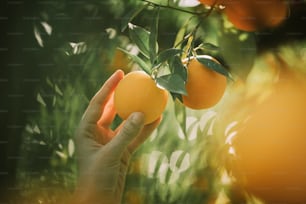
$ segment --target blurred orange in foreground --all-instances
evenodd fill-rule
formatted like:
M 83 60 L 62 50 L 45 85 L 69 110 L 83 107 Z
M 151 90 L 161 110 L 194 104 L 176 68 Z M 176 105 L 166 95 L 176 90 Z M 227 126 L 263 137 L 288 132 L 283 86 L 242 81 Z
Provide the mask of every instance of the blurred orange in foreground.
M 305 158 L 306 152 L 306 87 L 305 82 L 295 77 L 283 77 L 273 88 L 272 94 L 270 94 L 266 100 L 251 109 L 249 116 L 242 124 L 238 133 L 233 140 L 233 144 L 236 154 L 234 165 L 236 168 L 234 171 L 239 183 L 250 193 L 262 199 L 268 203 L 306 203 L 306 162 Z
M 115 90 L 114 97 L 114 103 L 116 110 L 118 114 L 122 119 L 126 119 L 131 113 L 136 112 L 140 112 L 144 113 L 145 117 L 145 124 L 148 124 L 154 121 L 161 115 L 165 108 L 167 103 L 168 95 L 167 91 L 158 87 L 153 79 L 147 74 L 143 71 L 134 71 L 126 75 L 119 83 Z
M 182 95 L 183 104 L 188 107 L 194 109 L 200 109 L 209 108 L 213 106 L 219 102 L 223 95 L 225 91 L 227 83 L 227 78 L 223 75 L 219 73 L 212 70 L 201 63 L 195 58 L 192 58 L 187 66 L 187 74 L 188 72 L 186 85 L 187 95 Z M 196 56 L 198 57 L 208 59 L 217 62 L 217 60 L 208 55 Z
M 224 3 L 225 7 L 225 14 L 230 22 L 237 28 L 246 31 L 255 31 L 267 28 L 271 28 L 275 27 L 279 25 L 286 19 L 288 12 L 288 6 L 286 2 L 282 0 L 267 0 L 263 1 L 253 0 L 229 0 Z

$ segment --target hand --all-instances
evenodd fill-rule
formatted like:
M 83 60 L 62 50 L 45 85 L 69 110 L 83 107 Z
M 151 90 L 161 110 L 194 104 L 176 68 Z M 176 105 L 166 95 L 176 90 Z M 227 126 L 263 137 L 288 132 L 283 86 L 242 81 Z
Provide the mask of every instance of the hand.
M 128 119 L 118 126 L 115 131 L 110 128 L 116 114 L 113 103 L 113 93 L 115 88 L 125 74 L 120 70 L 113 74 L 91 100 L 89 105 L 83 116 L 78 129 L 76 137 L 77 152 L 77 156 L 79 168 L 79 176 L 77 188 L 74 196 L 73 203 L 91 203 L 115 204 L 121 202 L 122 194 L 124 189 L 125 179 L 131 154 L 136 150 L 138 146 L 144 142 L 160 122 L 160 118 L 151 124 L 144 126 L 144 115 L 139 112 L 131 114 Z

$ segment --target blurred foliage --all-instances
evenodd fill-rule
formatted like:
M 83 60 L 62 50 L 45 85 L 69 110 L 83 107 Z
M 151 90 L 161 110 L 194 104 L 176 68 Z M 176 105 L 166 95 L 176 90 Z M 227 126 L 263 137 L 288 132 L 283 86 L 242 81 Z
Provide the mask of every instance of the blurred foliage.
M 110 69 L 117 46 L 126 50 L 132 49 L 127 29 L 121 33 L 122 23 L 126 21 L 125 17 L 130 11 L 140 7 L 144 2 L 135 0 L 105 0 L 71 1 L 54 0 L 40 2 L 35 9 L 37 17 L 33 26 L 33 32 L 42 53 L 48 61 L 41 72 L 41 81 L 32 102 L 40 105 L 40 111 L 28 118 L 28 123 L 24 129 L 21 152 L 23 156 L 19 163 L 18 174 L 18 186 L 21 194 L 14 199 L 17 203 L 63 203 L 73 192 L 77 175 L 75 155 L 74 133 L 81 117 L 90 99 L 114 70 Z M 223 110 L 230 106 L 235 98 L 241 97 L 241 88 L 244 82 L 239 81 L 247 78 L 255 62 L 256 47 L 254 34 L 235 30 L 217 10 L 207 18 L 203 19 L 195 40 L 196 45 L 200 45 L 197 54 L 209 54 L 214 56 L 230 69 L 236 81 L 231 83 L 228 91 L 223 99 L 216 107 L 201 111 L 193 111 L 184 107 L 177 101 L 169 100 L 161 125 L 135 154 L 132 159 L 127 180 L 123 203 L 129 204 L 144 203 L 168 203 L 246 203 L 243 193 L 231 186 L 232 176 L 225 170 L 229 148 L 225 140 L 231 134 L 230 128 L 234 126 L 233 121 L 224 124 L 221 117 L 228 117 L 232 112 Z M 199 23 L 199 19 L 188 20 L 191 14 L 170 9 L 161 9 L 158 35 L 159 49 L 164 50 L 172 47 L 181 29 L 190 30 Z M 149 7 L 132 20 L 133 24 L 147 28 L 151 24 L 153 9 Z M 196 12 L 208 9 L 200 6 L 191 7 L 183 7 L 183 9 Z M 285 56 L 295 55 L 297 51 L 284 49 Z M 305 49 L 301 45 L 299 53 L 305 58 Z M 183 1 L 176 1 L 172 4 L 176 6 Z M 153 1 L 159 3 L 167 3 L 167 1 Z

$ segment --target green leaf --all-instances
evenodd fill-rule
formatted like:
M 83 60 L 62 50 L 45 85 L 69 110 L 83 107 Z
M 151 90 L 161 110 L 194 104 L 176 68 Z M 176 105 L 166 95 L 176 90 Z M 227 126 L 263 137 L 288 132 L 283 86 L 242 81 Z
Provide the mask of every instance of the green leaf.
M 136 55 L 132 54 L 129 52 L 123 49 L 119 48 L 117 49 L 119 49 L 125 53 L 136 63 L 140 66 L 140 68 L 144 70 L 144 71 L 150 75 L 151 71 L 150 73 L 150 68 L 145 61 L 144 61 L 139 57 Z
M 39 134 L 41 134 L 41 131 L 37 124 L 33 127 L 33 132 Z
M 46 107 L 46 104 L 40 93 L 38 93 L 36 99 L 39 103 L 45 107 Z
M 159 12 L 159 7 L 155 12 L 152 19 L 151 29 L 149 41 L 150 51 L 150 55 L 151 63 L 153 64 L 154 59 L 156 58 L 156 54 L 158 53 L 158 46 L 157 42 L 158 30 Z
M 229 72 L 220 64 L 216 62 L 212 59 L 207 58 L 202 56 L 197 56 L 196 59 L 201 63 L 207 67 L 225 76 L 229 78 L 231 78 Z
M 148 7 L 149 4 L 145 4 L 132 10 L 126 14 L 123 18 L 123 19 L 122 23 L 121 28 L 122 33 L 127 27 L 130 22 L 143 10 Z
M 184 40 L 186 30 L 186 26 L 182 26 L 184 27 L 181 27 L 176 36 L 175 42 L 174 43 L 174 47 L 179 47 L 177 46 L 181 45 Z
M 140 51 L 145 57 L 149 58 L 150 54 L 149 41 L 150 36 L 150 32 L 141 27 L 134 25 L 130 23 L 129 24 L 129 35 L 131 39 L 138 47 Z
M 180 58 L 181 57 L 175 56 L 169 61 L 169 66 L 172 73 L 177 74 L 184 80 L 182 81 L 186 81 L 187 79 L 187 70 L 183 64 Z
M 63 94 L 59 87 L 58 88 L 57 84 L 55 84 L 55 92 L 59 94 L 61 96 L 63 96 Z
M 157 84 L 162 87 L 166 89 L 170 92 L 176 93 L 179 94 L 187 95 L 187 92 L 185 86 L 185 81 L 177 74 L 167 74 L 169 75 L 164 75 L 157 78 L 156 79 Z
M 172 93 L 170 93 L 173 99 L 174 102 L 176 98 L 177 99 L 182 103 L 183 101 L 182 94 L 179 94 L 171 92 Z
M 171 48 L 169 49 L 163 50 L 157 57 L 156 61 L 155 59 L 155 64 L 159 64 L 169 60 L 175 56 L 176 55 L 182 53 L 182 50 L 181 49 Z
M 189 56 L 192 50 L 193 50 L 194 41 L 194 37 L 195 36 L 191 35 L 187 38 L 187 40 L 188 38 L 187 43 L 183 50 L 184 50 L 184 55 L 181 57 L 184 59 L 188 56 Z
M 68 154 L 71 158 L 72 157 L 75 151 L 75 145 L 73 140 L 71 139 L 69 139 L 68 144 Z

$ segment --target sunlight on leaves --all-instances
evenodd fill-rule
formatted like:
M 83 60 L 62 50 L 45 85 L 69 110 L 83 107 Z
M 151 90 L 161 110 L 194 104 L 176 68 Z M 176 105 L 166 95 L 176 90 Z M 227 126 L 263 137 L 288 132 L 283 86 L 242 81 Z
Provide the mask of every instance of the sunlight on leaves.
M 248 33 L 244 33 L 246 32 L 242 33 L 238 36 L 238 38 L 240 41 L 244 41 L 248 39 L 249 36 Z
M 231 155 L 235 156 L 236 154 L 235 148 L 231 146 L 230 146 L 228 150 L 228 154 Z
M 37 27 L 38 26 L 34 26 L 34 33 L 35 39 L 36 39 L 38 44 L 39 44 L 40 47 L 44 47 L 44 44 L 40 33 Z
M 197 0 L 178 0 L 177 3 L 178 1 L 178 6 L 183 7 L 194 7 L 199 5 L 201 3 Z
M 166 179 L 169 166 L 169 162 L 167 157 L 165 155 L 161 161 L 161 166 L 160 164 L 159 169 L 157 173 L 157 177 L 159 178 L 160 183 L 164 184 L 165 182 L 166 184 Z
M 41 21 L 41 24 L 46 32 L 49 36 L 52 34 L 52 28 L 48 23 L 43 21 L 42 23 Z
M 32 127 L 28 124 L 25 126 L 25 130 L 30 133 L 31 133 L 32 135 L 33 131 Z
M 207 111 L 205 114 L 204 113 L 200 119 L 200 130 L 202 131 L 209 125 L 209 121 L 210 121 L 218 114 L 214 111 L 210 110 L 211 111 Z
M 85 42 L 77 42 L 79 43 L 70 42 L 69 44 L 72 49 L 72 54 L 75 55 L 81 54 L 86 52 L 87 50 L 87 46 Z
M 218 194 L 218 196 L 215 202 L 215 204 L 229 204 L 231 203 L 229 199 L 224 190 L 221 190 Z
M 40 134 L 41 132 L 38 126 L 39 125 L 34 125 L 32 128 L 31 125 L 27 124 L 25 127 L 25 130 L 30 133 L 32 134 L 37 133 L 35 134 Z
M 55 86 L 55 92 L 59 94 L 61 96 L 63 96 L 63 94 L 61 90 L 60 89 L 56 83 Z
M 156 128 L 151 134 L 149 138 L 150 143 L 151 142 L 155 140 L 158 136 L 158 131 Z
M 159 151 L 155 151 L 151 152 L 151 153 L 148 160 L 148 176 L 149 178 L 153 178 L 154 173 L 156 168 L 157 163 L 160 157 L 163 156 L 163 153 Z
M 221 176 L 221 183 L 224 185 L 228 185 L 232 183 L 232 179 L 231 178 L 226 170 L 223 170 Z
M 39 103 L 45 107 L 46 107 L 46 104 L 40 93 L 38 93 L 36 99 Z
M 117 35 L 117 31 L 113 28 L 108 28 L 105 30 L 108 35 L 109 40 L 110 39 L 114 39 L 116 36 Z
M 139 26 L 129 23 L 128 25 L 129 31 L 129 35 L 132 40 L 138 47 L 140 51 L 145 57 L 149 58 L 150 54 L 149 41 L 150 36 L 150 32 L 143 28 Z
M 55 151 L 56 155 L 57 155 L 62 159 L 66 160 L 67 159 L 67 155 L 64 153 L 59 151 Z
M 39 128 L 38 125 L 35 125 L 33 128 L 33 132 L 38 134 L 42 133 L 41 132 Z
M 237 133 L 237 131 L 230 131 L 239 123 L 236 121 L 231 122 L 226 128 L 225 131 L 225 136 L 226 138 L 225 143 L 228 144 L 232 144 L 232 141 L 235 136 Z
M 75 151 L 75 145 L 73 140 L 71 139 L 69 139 L 68 144 L 68 153 L 69 157 L 72 157 Z
M 56 95 L 55 94 L 52 98 L 52 106 L 55 107 L 57 99 Z
M 172 171 L 170 176 L 167 182 L 167 184 L 174 184 L 180 177 L 180 172 L 174 171 Z
M 177 135 L 180 139 L 185 140 L 186 140 L 186 137 L 184 132 L 179 123 L 175 123 L 176 125 Z
M 192 116 L 188 116 L 186 119 L 186 123 L 187 135 L 189 141 L 195 140 L 197 138 L 198 134 L 199 126 L 199 122 L 197 118 Z
M 169 167 L 171 171 L 179 173 L 186 171 L 190 166 L 190 155 L 189 153 L 185 153 L 185 156 L 184 153 L 185 152 L 181 150 L 177 150 L 172 153 L 170 159 Z M 180 165 L 178 167 L 178 162 L 183 155 L 184 155 Z

